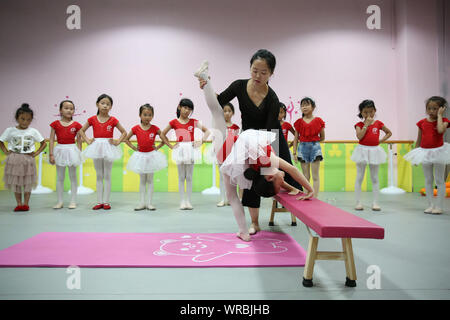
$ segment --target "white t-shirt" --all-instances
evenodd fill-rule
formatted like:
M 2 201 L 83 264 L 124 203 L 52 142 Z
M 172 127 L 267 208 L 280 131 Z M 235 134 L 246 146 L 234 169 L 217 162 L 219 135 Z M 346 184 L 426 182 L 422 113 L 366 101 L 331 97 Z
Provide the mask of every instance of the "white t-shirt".
M 35 142 L 42 142 L 44 139 L 37 129 L 29 127 L 24 130 L 18 129 L 15 127 L 9 127 L 4 131 L 0 137 L 0 141 L 4 142 L 8 142 L 8 150 L 17 153 L 31 153 L 35 151 Z

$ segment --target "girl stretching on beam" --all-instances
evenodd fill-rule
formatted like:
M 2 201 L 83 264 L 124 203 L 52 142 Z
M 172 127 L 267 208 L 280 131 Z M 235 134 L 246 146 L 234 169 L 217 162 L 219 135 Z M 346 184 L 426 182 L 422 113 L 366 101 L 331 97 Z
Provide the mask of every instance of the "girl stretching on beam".
M 226 127 L 222 108 L 218 101 L 208 76 L 208 62 L 204 62 L 198 71 L 194 75 L 200 80 L 200 87 L 204 93 L 207 104 L 213 118 L 212 125 L 214 151 L 221 166 L 220 170 L 223 175 L 227 198 L 232 208 L 239 230 L 236 236 L 245 241 L 250 241 L 250 234 L 247 228 L 244 210 L 237 193 L 236 186 L 239 185 L 241 189 L 251 190 L 259 196 L 266 197 L 272 197 L 279 192 L 282 187 L 294 195 L 301 192 L 284 181 L 285 172 L 306 189 L 307 193 L 296 199 L 301 200 L 310 199 L 315 191 L 300 171 L 295 167 L 277 156 L 270 145 L 277 138 L 274 132 L 249 129 L 240 134 L 239 137 L 226 135 Z

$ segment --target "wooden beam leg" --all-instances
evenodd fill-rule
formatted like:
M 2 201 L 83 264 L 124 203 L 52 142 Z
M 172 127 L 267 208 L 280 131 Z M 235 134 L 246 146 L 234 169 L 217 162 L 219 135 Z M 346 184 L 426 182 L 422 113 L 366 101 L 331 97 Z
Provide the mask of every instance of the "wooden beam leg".
M 308 246 L 307 257 L 304 271 L 303 280 L 303 285 L 306 287 L 310 287 L 313 285 L 312 280 L 317 251 L 318 243 L 319 238 L 317 237 L 310 236 L 310 238 Z
M 345 285 L 351 287 L 355 287 L 356 285 L 356 269 L 354 261 L 354 257 L 353 252 L 351 238 L 342 238 L 343 251 L 345 255 L 345 263 L 347 278 L 346 276 L 346 281 Z
M 269 226 L 274 226 L 274 219 L 275 213 L 275 209 L 277 209 L 277 204 L 279 203 L 275 200 L 273 200 L 271 214 L 269 222 Z
M 296 218 L 295 215 L 294 216 L 291 212 L 291 226 L 297 226 Z

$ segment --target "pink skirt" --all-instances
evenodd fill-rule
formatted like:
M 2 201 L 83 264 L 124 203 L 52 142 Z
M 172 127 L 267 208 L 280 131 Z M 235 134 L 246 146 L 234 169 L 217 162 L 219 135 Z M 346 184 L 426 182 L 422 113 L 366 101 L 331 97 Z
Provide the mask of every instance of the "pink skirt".
M 14 192 L 21 193 L 23 188 L 23 192 L 29 192 L 37 186 L 36 162 L 34 157 L 24 154 L 12 153 L 6 157 L 6 162 L 4 172 L 4 178 L 5 188 L 9 189 Z

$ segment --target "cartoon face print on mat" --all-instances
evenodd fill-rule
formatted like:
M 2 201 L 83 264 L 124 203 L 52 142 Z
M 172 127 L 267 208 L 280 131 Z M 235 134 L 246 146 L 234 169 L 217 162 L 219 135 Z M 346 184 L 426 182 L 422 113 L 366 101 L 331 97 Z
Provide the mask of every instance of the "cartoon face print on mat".
M 210 261 L 232 254 L 275 254 L 287 251 L 287 247 L 279 246 L 277 245 L 283 242 L 277 239 L 256 239 L 244 244 L 241 240 L 228 240 L 219 238 L 204 236 L 200 236 L 194 237 L 187 235 L 178 240 L 174 239 L 161 240 L 160 250 L 154 252 L 155 255 L 162 256 L 170 255 L 187 256 L 193 256 L 192 261 L 201 263 Z

